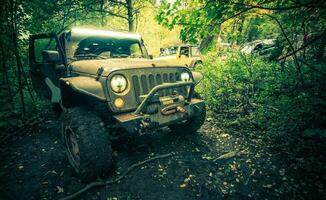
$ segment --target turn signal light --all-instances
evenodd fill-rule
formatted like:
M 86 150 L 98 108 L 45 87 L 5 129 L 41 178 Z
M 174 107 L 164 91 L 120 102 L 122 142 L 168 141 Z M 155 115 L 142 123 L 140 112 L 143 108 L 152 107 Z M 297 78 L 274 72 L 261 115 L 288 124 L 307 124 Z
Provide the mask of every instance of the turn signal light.
M 114 103 L 115 107 L 120 108 L 122 108 L 124 105 L 124 100 L 122 98 L 118 98 L 116 99 L 115 99 Z

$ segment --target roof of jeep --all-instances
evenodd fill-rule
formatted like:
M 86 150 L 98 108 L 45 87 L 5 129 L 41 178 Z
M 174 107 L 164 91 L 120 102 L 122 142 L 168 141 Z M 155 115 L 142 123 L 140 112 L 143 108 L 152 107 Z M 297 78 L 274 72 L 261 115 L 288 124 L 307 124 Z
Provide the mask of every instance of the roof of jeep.
M 92 29 L 85 28 L 81 28 L 75 27 L 77 28 L 73 28 L 70 30 L 65 32 L 70 32 L 73 36 L 77 37 L 92 36 L 97 36 L 102 37 L 100 36 L 116 38 L 121 39 L 130 39 L 141 40 L 141 35 L 139 34 L 126 32 L 122 32 L 106 30 Z

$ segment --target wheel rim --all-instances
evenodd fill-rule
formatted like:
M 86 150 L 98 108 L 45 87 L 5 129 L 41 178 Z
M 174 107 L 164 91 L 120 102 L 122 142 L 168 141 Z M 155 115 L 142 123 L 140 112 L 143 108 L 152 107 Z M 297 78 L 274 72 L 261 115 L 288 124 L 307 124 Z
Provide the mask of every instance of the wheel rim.
M 201 69 L 203 66 L 203 64 L 199 63 L 197 64 L 195 64 L 194 69 Z
M 66 149 L 67 156 L 70 163 L 76 171 L 77 172 L 79 172 L 80 160 L 80 154 L 77 137 L 75 133 L 71 128 L 72 127 L 67 126 L 64 131 L 64 133 Z

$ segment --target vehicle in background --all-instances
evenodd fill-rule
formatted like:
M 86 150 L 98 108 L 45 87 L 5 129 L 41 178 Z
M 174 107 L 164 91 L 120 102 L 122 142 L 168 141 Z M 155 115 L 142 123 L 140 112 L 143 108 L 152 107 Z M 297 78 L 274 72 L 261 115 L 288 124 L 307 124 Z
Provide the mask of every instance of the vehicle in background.
M 269 57 L 275 49 L 276 45 L 276 40 L 274 39 L 265 39 L 263 40 L 257 40 L 247 43 L 244 44 L 241 49 L 241 53 L 248 55 L 250 54 L 254 54 L 266 57 Z
M 163 48 L 160 48 L 160 57 L 155 59 L 160 60 L 176 60 L 179 64 L 184 65 L 192 69 L 194 69 L 202 66 L 203 61 L 202 60 L 201 54 L 198 45 L 182 44 L 184 45 L 176 45 Z

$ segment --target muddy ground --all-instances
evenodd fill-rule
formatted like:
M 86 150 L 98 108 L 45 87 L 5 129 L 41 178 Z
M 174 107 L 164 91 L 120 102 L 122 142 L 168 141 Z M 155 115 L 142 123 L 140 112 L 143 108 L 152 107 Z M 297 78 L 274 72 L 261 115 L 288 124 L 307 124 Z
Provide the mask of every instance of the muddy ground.
M 101 199 L 105 200 L 128 199 L 246 199 L 326 199 L 325 150 L 325 141 L 300 139 L 294 140 L 287 139 L 277 142 L 263 139 L 258 131 L 250 136 L 243 134 L 241 129 L 234 131 L 227 131 L 219 126 L 219 121 L 209 116 L 204 125 L 197 133 L 186 137 L 167 131 L 161 131 L 139 137 L 127 144 L 114 148 L 114 165 L 112 170 L 104 179 L 108 180 L 117 177 L 131 165 L 157 155 L 174 152 L 175 156 L 151 162 L 143 165 L 130 173 L 127 177 L 117 184 L 92 189 L 77 199 Z M 1 150 L 0 193 L 0 199 L 60 199 L 80 189 L 86 185 L 77 179 L 65 156 L 60 133 L 60 124 L 54 117 L 50 117 L 41 123 L 23 130 L 19 133 L 19 137 L 14 137 L 2 146 Z

